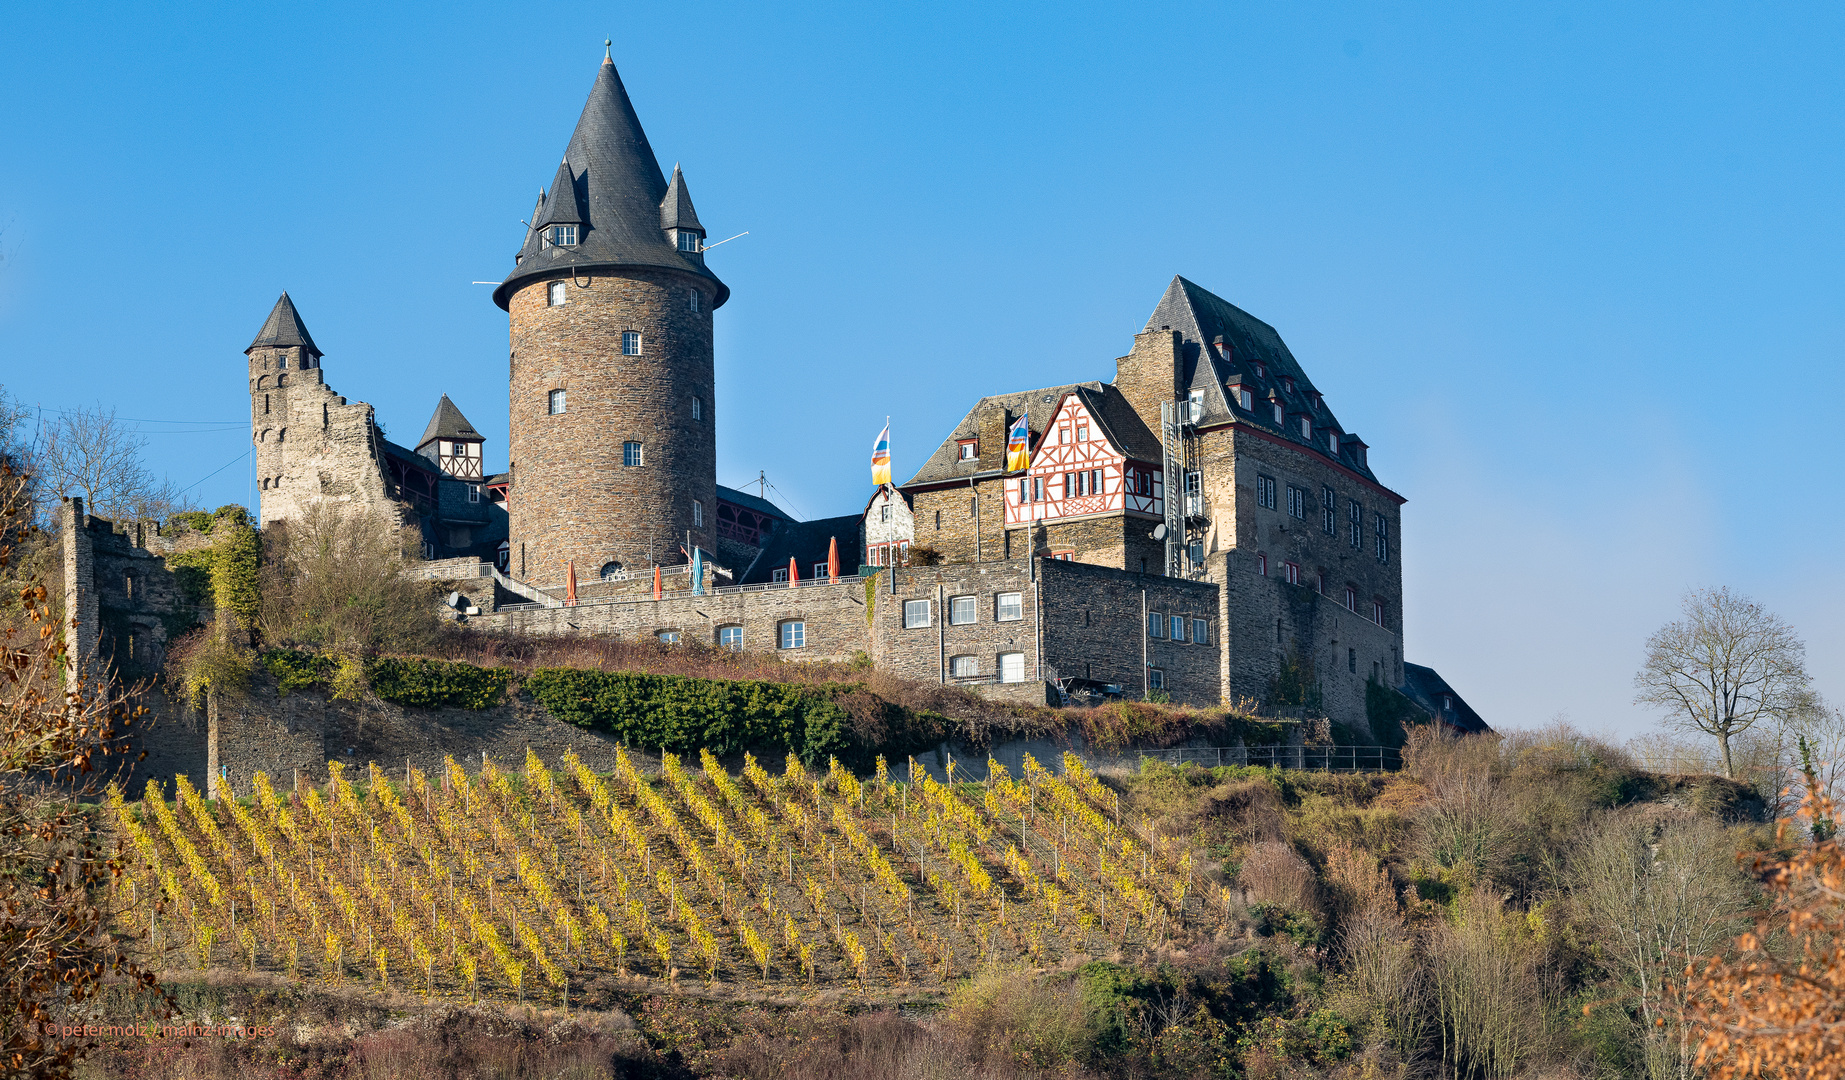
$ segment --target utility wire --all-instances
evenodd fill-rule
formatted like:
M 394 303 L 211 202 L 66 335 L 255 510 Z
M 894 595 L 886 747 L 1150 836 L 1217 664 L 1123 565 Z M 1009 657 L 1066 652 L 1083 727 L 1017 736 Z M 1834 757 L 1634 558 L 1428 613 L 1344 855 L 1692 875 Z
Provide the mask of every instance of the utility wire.
M 231 466 L 241 461 L 247 456 L 253 453 L 254 447 L 251 447 L 194 484 L 180 489 L 183 492 L 198 486 Z

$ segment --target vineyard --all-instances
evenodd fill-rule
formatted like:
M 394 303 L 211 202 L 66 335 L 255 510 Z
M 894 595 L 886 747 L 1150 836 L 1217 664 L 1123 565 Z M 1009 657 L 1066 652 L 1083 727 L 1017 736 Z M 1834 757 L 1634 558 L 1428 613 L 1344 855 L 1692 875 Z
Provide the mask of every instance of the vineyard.
M 905 782 L 893 781 L 881 757 L 874 777 L 863 781 L 837 766 L 811 773 L 792 754 L 778 775 L 746 755 L 741 776 L 732 776 L 707 752 L 695 767 L 667 753 L 660 775 L 643 775 L 621 751 L 613 775 L 598 775 L 571 754 L 554 772 L 528 751 L 522 771 L 508 774 L 487 760 L 471 775 L 450 758 L 439 777 L 411 769 L 391 778 L 375 765 L 357 785 L 333 762 L 328 786 L 280 792 L 259 772 L 249 793 L 208 802 L 181 776 L 171 799 L 151 781 L 137 803 L 111 787 L 108 806 L 130 856 L 116 885 L 129 923 L 117 929 L 160 968 L 228 966 L 333 982 L 356 980 L 433 995 L 568 999 L 572 988 L 609 974 L 644 980 L 703 980 L 788 988 L 841 983 L 865 988 L 938 984 L 996 962 L 1047 966 L 1069 956 L 1134 951 L 1218 929 L 1230 905 L 1226 892 L 1195 881 L 1190 855 L 1120 819 L 1119 800 L 1071 755 L 1058 776 L 1028 757 L 1016 779 L 995 761 L 983 783 L 938 783 L 911 762 Z

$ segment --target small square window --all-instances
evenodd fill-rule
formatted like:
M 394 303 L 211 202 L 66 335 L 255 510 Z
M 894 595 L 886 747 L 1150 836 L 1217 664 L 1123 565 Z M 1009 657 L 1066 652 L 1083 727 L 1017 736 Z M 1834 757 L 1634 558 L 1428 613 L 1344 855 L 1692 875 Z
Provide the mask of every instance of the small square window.
M 789 620 L 779 624 L 779 649 L 794 649 L 805 648 L 805 631 L 804 622 L 800 620 Z
M 959 678 L 975 677 L 979 674 L 977 657 L 968 655 L 950 657 L 950 675 Z
M 736 625 L 720 627 L 717 632 L 717 642 L 720 648 L 739 652 L 743 646 L 743 627 Z
M 1182 643 L 1186 640 L 1186 618 L 1174 614 L 1170 619 L 1170 637 L 1172 641 Z
M 622 333 L 622 355 L 636 356 L 642 354 L 642 335 L 638 332 L 631 331 Z
M 906 600 L 903 605 L 904 628 L 923 628 L 931 625 L 931 605 L 929 600 L 925 599 Z
M 701 250 L 698 233 L 687 230 L 679 230 L 677 238 L 679 251 L 695 253 Z
M 975 623 L 977 619 L 976 604 L 976 598 L 972 596 L 959 596 L 950 598 L 950 617 L 949 621 L 951 625 L 966 625 Z
M 565 414 L 567 404 L 566 391 L 562 389 L 550 391 L 548 399 L 548 406 L 549 414 L 554 415 Z
M 643 444 L 635 441 L 629 441 L 623 443 L 623 463 L 625 467 L 639 467 L 643 465 Z
M 958 456 L 960 461 L 974 460 L 978 457 L 977 448 L 977 441 L 971 440 L 959 442 Z
M 830 575 L 830 568 L 828 563 L 822 562 L 813 564 L 813 573 L 812 575 L 814 579 L 828 578 Z
M 692 504 L 693 512 L 693 524 L 695 528 L 703 528 L 704 524 L 704 518 L 703 505 L 701 500 L 694 500 Z
M 1148 617 L 1148 637 L 1159 639 L 1164 638 L 1166 627 L 1166 619 L 1162 612 L 1149 612 Z
M 567 283 L 560 281 L 552 281 L 547 288 L 547 306 L 563 306 L 567 301 Z
M 772 582 L 779 583 L 785 583 L 788 579 L 788 572 L 786 568 L 775 568 L 772 572 Z
M 1209 622 L 1203 619 L 1193 619 L 1191 638 L 1194 644 L 1210 644 Z
M 1007 652 L 998 654 L 999 675 L 1001 683 L 1019 683 L 1025 681 L 1025 673 L 1024 654 L 1020 652 Z
M 1078 423 L 1076 426 L 1076 441 L 1080 443 L 1089 441 L 1089 427 L 1087 423 Z
M 1001 622 L 1022 620 L 1022 594 L 1017 592 L 999 593 L 996 598 L 995 620 Z
M 1149 689 L 1156 690 L 1165 690 L 1165 679 L 1163 670 L 1158 668 L 1149 668 L 1148 673 L 1148 683 Z
M 547 229 L 544 234 L 545 246 L 556 246 L 563 247 L 574 246 L 577 242 L 577 225 L 556 225 Z

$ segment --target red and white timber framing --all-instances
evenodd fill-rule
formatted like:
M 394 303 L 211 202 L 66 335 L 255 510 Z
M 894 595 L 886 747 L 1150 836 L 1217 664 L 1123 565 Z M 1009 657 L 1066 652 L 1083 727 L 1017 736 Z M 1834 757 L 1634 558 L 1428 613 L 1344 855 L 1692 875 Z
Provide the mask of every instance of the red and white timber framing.
M 1006 525 L 1011 528 L 1039 521 L 1055 521 L 1123 512 L 1157 519 L 1164 516 L 1163 475 L 1158 465 L 1131 459 L 1109 441 L 1099 423 L 1079 396 L 1071 392 L 1058 402 L 1033 454 L 1028 472 L 1006 479 Z

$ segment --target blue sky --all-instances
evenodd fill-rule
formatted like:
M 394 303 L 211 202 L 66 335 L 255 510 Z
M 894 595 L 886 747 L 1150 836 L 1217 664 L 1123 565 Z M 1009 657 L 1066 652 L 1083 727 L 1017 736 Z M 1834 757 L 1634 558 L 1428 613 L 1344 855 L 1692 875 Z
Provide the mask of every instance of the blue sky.
M 734 297 L 717 315 L 719 482 L 737 485 L 764 470 L 786 506 L 807 518 L 856 511 L 868 492 L 867 449 L 889 413 L 898 474 L 908 475 L 978 394 L 1107 377 L 1174 274 L 1183 274 L 1276 326 L 1389 485 L 1404 495 L 1407 656 L 1440 669 L 1495 725 L 1528 727 L 1558 716 L 1624 737 L 1653 723 L 1629 702 L 1643 642 L 1690 586 L 1727 584 L 1761 599 L 1803 631 L 1822 691 L 1845 699 L 1839 462 L 1845 8 L 1695 4 L 1359 5 L 566 5 L 190 5 L 14 5 L 0 54 L 0 386 L 47 409 L 100 403 L 148 423 L 155 465 L 213 505 L 250 499 L 242 351 L 283 288 L 295 297 L 339 393 L 374 403 L 393 436 L 414 438 L 445 391 L 489 437 L 489 466 L 505 466 L 506 321 L 478 281 L 505 276 L 538 187 L 549 182 L 608 39 L 664 168 L 680 161 L 713 238 L 751 232 L 709 256 Z

